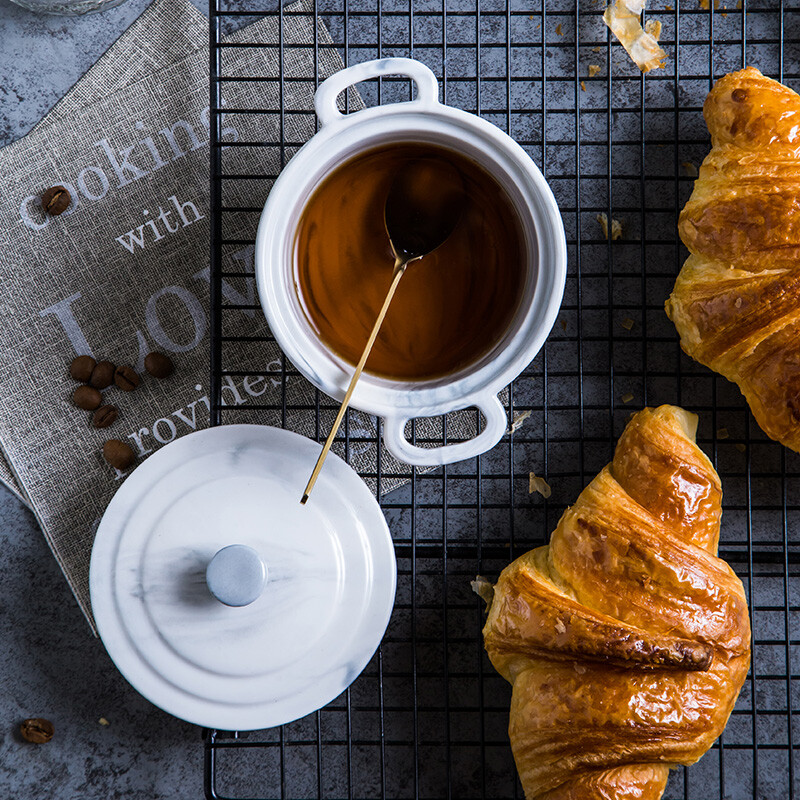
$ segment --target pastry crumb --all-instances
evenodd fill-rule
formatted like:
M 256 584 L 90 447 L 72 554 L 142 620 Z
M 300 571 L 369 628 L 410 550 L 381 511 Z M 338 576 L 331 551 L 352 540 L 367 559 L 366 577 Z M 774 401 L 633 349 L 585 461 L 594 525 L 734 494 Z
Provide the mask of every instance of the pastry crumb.
M 728 439 L 729 435 L 727 428 L 723 427 L 717 430 L 717 438 L 721 440 Z
M 592 78 L 601 72 L 601 67 L 596 64 L 588 64 L 588 78 Z
M 519 412 L 515 412 L 512 423 L 507 433 L 513 433 L 518 430 L 531 415 L 533 411 L 529 410 Z
M 621 238 L 622 234 L 622 225 L 620 221 L 612 218 L 610 232 L 609 229 L 608 216 L 603 211 L 596 217 L 602 228 L 605 239 L 609 240 L 609 232 L 611 240 L 616 240 Z
M 735 445 L 736 449 L 743 453 L 745 453 L 747 448 L 746 447 L 743 443 L 736 443 Z
M 632 318 L 627 318 L 621 322 L 621 326 L 626 330 L 631 331 L 634 326 L 635 322 Z
M 582 91 L 586 92 L 586 86 L 584 80 L 581 80 L 580 82 L 580 86 Z
M 529 494 L 536 492 L 540 494 L 544 499 L 548 499 L 552 493 L 551 487 L 543 478 L 536 476 L 534 472 L 529 472 Z
M 98 721 L 99 724 L 106 727 L 110 725 L 110 722 L 104 717 L 100 717 Z
M 562 317 L 559 321 L 562 328 L 565 333 L 567 330 L 567 321 L 563 318 Z
M 557 633 L 562 634 L 566 633 L 567 628 L 564 622 L 561 618 L 557 618 L 554 624 L 555 629 Z
M 558 36 L 563 36 L 562 28 L 562 24 L 560 23 L 556 25 L 555 31 Z
M 657 43 L 659 41 L 662 29 L 662 23 L 659 21 L 650 19 L 645 22 L 644 29 L 645 33 L 651 35 Z
M 486 605 L 487 612 L 493 600 L 494 594 L 494 585 L 483 576 L 477 575 L 475 579 L 469 582 L 473 592 L 483 599 Z
M 655 22 L 651 25 L 649 21 L 643 30 L 640 17 L 645 4 L 644 0 L 616 0 L 613 4 L 607 5 L 603 17 L 606 24 L 642 72 L 646 73 L 654 69 L 662 68 L 666 65 L 667 54 L 658 43 L 656 35 L 660 35 L 661 23 Z
M 621 400 L 624 404 L 630 403 L 634 398 L 634 395 L 631 393 L 626 393 L 622 395 Z

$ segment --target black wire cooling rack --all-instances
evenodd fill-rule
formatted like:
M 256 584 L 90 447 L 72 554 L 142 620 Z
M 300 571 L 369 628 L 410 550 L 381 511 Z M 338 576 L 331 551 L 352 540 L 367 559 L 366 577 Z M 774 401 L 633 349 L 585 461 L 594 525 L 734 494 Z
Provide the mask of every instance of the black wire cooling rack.
M 263 53 L 280 58 L 277 75 L 251 75 L 278 98 L 271 108 L 234 109 L 240 116 L 273 114 L 277 140 L 235 145 L 271 148 L 284 164 L 302 143 L 296 133 L 298 115 L 314 130 L 311 110 L 286 103 L 291 82 L 318 83 L 320 57 L 334 49 L 348 65 L 380 56 L 412 56 L 428 64 L 440 78 L 442 100 L 484 117 L 515 137 L 544 172 L 558 199 L 568 236 L 569 272 L 562 311 L 545 348 L 509 390 L 509 419 L 519 423 L 490 454 L 431 472 L 415 472 L 405 486 L 383 494 L 402 474 L 390 472 L 380 451 L 363 477 L 374 482 L 395 539 L 399 573 L 396 607 L 381 649 L 351 688 L 326 708 L 284 728 L 245 734 L 209 730 L 205 740 L 206 795 L 210 798 L 469 798 L 521 797 L 506 732 L 510 688 L 492 669 L 482 648 L 483 604 L 469 589 L 476 573 L 494 578 L 512 558 L 546 541 L 564 509 L 607 461 L 631 411 L 648 404 L 677 403 L 700 414 L 699 442 L 716 464 L 725 492 L 721 553 L 741 577 L 748 593 L 755 642 L 752 668 L 723 737 L 697 765 L 672 772 L 665 798 L 691 800 L 800 797 L 793 762 L 800 705 L 800 580 L 798 532 L 800 457 L 764 437 L 735 387 L 684 356 L 662 307 L 686 254 L 677 237 L 677 219 L 709 144 L 701 107 L 714 78 L 747 64 L 800 89 L 800 6 L 774 0 L 650 1 L 646 15 L 663 23 L 662 43 L 670 56 L 665 69 L 642 76 L 602 23 L 603 3 L 587 0 L 318 0 L 305 6 L 267 7 L 255 0 L 212 0 L 210 10 L 212 155 L 212 423 L 260 419 L 290 426 L 298 413 L 311 417 L 317 437 L 324 438 L 337 404 L 317 392 L 300 405 L 286 386 L 304 379 L 279 355 L 264 369 L 263 353 L 275 346 L 267 335 L 227 335 L 229 316 L 258 306 L 225 298 L 223 280 L 247 279 L 248 272 L 230 268 L 226 253 L 252 245 L 260 208 L 273 174 L 231 172 L 223 158 L 224 87 L 241 77 L 226 71 L 227 30 L 270 16 L 277 32 Z M 284 73 L 285 32 L 292 18 L 308 17 L 309 40 L 291 44 L 313 54 L 314 75 L 289 79 Z M 278 389 L 274 399 L 255 406 L 222 405 L 224 380 L 266 376 Z M 367 105 L 410 97 L 407 80 L 385 78 L 358 88 Z M 376 442 L 375 435 L 347 424 L 340 436 L 345 456 Z M 262 181 L 260 201 L 237 206 L 231 189 Z M 529 471 L 546 477 L 553 490 L 549 501 L 527 491 Z M 608 242 L 596 217 L 602 213 L 622 223 L 623 238 Z M 248 219 L 252 236 L 226 234 L 226 218 Z M 252 356 L 231 360 L 225 346 L 245 342 Z M 312 25 L 317 18 L 326 24 L 332 43 Z

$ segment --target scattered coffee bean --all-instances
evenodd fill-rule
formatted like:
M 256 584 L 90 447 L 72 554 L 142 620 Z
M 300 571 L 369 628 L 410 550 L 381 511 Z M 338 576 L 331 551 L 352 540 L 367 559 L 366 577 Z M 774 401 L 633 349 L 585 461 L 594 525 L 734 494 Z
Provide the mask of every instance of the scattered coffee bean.
M 47 189 L 42 197 L 42 205 L 43 209 L 47 214 L 55 216 L 61 214 L 69 207 L 71 200 L 71 196 L 68 190 L 64 186 L 58 185 Z
M 113 405 L 105 405 L 98 408 L 93 414 L 92 423 L 95 428 L 107 428 L 115 422 L 118 416 L 118 409 Z
M 96 363 L 95 359 L 88 355 L 82 355 L 77 357 L 71 362 L 69 370 L 71 375 L 74 379 L 84 383 L 89 381 L 91 375 Z
M 96 409 L 100 406 L 102 399 L 101 393 L 96 389 L 86 385 L 82 385 L 75 390 L 72 396 L 73 401 L 76 406 L 82 409 L 92 411 Z
M 97 363 L 92 372 L 89 383 L 92 387 L 102 390 L 108 387 L 114 382 L 115 372 L 115 366 L 109 361 L 105 360 Z
M 124 391 L 133 391 L 139 385 L 140 379 L 137 373 L 129 365 L 123 365 L 116 368 L 114 375 L 114 381 L 117 387 Z
M 169 377 L 174 371 L 174 363 L 168 356 L 162 353 L 154 351 L 148 354 L 145 358 L 144 364 L 147 371 L 149 373 L 158 379 L 163 379 Z
M 20 727 L 20 733 L 25 740 L 32 743 L 39 744 L 48 742 L 53 738 L 54 732 L 54 727 L 51 721 L 41 718 L 32 718 L 24 721 Z
M 131 466 L 135 459 L 135 454 L 131 447 L 122 441 L 116 439 L 112 439 L 105 442 L 103 446 L 103 455 L 106 461 L 112 466 L 120 470 L 124 470 Z

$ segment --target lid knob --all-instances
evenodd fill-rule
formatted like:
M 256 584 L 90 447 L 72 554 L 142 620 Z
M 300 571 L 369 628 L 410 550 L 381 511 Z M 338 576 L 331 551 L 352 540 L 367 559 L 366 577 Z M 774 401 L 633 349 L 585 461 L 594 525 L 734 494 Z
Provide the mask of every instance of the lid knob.
M 250 604 L 260 596 L 266 580 L 267 571 L 266 566 L 254 549 L 246 545 L 236 544 L 222 548 L 214 555 L 206 570 L 206 582 L 211 593 L 222 603 L 229 606 L 238 607 Z

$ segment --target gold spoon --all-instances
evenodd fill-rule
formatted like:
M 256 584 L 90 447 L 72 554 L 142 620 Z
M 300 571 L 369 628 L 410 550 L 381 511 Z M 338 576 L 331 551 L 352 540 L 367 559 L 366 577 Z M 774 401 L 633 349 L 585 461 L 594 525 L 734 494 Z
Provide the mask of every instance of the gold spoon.
M 400 280 L 409 264 L 423 258 L 443 243 L 454 230 L 461 216 L 465 201 L 464 185 L 460 172 L 446 160 L 433 158 L 422 158 L 405 165 L 395 177 L 390 187 L 384 210 L 384 223 L 395 260 L 392 281 L 382 306 L 348 387 L 338 413 L 303 494 L 301 504 L 306 503 L 330 449 L 383 322 Z

